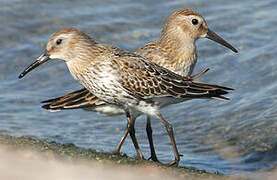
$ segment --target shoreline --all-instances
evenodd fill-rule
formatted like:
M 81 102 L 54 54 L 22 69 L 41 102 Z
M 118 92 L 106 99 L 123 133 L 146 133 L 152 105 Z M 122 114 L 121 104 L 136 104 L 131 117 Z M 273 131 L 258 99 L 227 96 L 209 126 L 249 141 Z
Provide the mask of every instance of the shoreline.
M 154 171 L 154 176 L 161 177 L 168 176 L 172 179 L 226 179 L 230 180 L 235 179 L 244 179 L 239 177 L 233 177 L 220 174 L 215 174 L 207 172 L 203 170 L 198 170 L 193 168 L 181 167 L 171 167 L 150 161 L 144 160 L 138 160 L 134 158 L 129 157 L 120 155 L 114 155 L 109 153 L 99 152 L 90 149 L 86 149 L 78 147 L 73 144 L 62 144 L 54 142 L 43 141 L 29 137 L 17 137 L 6 135 L 0 135 L 0 150 L 9 154 L 11 154 L 11 157 L 16 156 L 20 156 L 16 159 L 22 159 L 26 158 L 26 151 L 27 153 L 27 160 L 32 159 L 38 159 L 40 165 L 40 158 L 43 163 L 49 163 L 49 161 L 57 161 L 57 163 L 61 163 L 66 165 L 73 164 L 77 166 L 86 164 L 84 169 L 88 168 L 88 173 L 90 168 L 97 166 L 102 166 L 110 168 L 117 167 L 121 167 L 129 169 L 133 169 L 144 172 L 144 171 L 153 173 Z M 130 171 L 122 172 L 123 174 L 130 173 Z M 107 172 L 103 172 L 104 177 Z M 107 170 L 108 173 L 111 170 Z M 135 175 L 138 172 L 134 172 Z M 74 169 L 74 165 L 72 168 Z M 98 173 L 102 171 L 100 170 Z M 1 171 L 0 176 L 1 178 Z M 1 168 L 1 162 L 0 165 Z

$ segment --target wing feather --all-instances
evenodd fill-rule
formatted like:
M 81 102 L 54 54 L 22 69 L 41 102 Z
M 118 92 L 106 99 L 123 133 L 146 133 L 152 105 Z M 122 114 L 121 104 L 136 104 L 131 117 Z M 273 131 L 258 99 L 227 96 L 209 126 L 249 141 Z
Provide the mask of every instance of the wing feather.
M 221 95 L 227 94 L 229 90 L 234 90 L 231 88 L 206 83 L 196 82 L 191 78 L 184 77 L 174 73 L 142 57 L 138 56 L 131 56 L 131 58 L 129 53 L 127 56 L 123 56 L 117 57 L 113 59 L 114 63 L 117 67 L 114 67 L 120 69 L 119 74 L 119 80 L 122 85 L 124 89 L 136 96 L 140 97 L 144 99 L 149 99 L 158 97 L 162 97 L 166 96 L 178 98 L 208 98 L 221 97 Z M 149 88 L 149 92 L 144 90 Z

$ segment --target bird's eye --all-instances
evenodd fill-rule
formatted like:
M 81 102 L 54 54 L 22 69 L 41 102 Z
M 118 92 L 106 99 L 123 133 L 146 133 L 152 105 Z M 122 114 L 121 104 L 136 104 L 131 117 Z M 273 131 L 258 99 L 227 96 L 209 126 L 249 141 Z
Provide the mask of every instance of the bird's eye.
M 56 42 L 57 45 L 60 45 L 62 43 L 62 39 L 58 39 Z
M 193 25 L 197 25 L 198 24 L 198 20 L 196 19 L 192 19 L 192 23 Z

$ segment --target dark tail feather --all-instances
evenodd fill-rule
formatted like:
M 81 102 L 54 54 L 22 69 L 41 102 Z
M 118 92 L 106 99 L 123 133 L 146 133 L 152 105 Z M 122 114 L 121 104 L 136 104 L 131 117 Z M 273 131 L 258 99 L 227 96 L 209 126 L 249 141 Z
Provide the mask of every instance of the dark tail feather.
M 186 93 L 181 97 L 188 98 L 208 98 L 225 100 L 229 100 L 229 98 L 222 96 L 229 93 L 229 91 L 234 90 L 234 89 L 228 87 L 220 86 L 218 85 L 205 83 L 192 81 L 189 86 L 190 87 L 186 88 Z
M 233 88 L 225 87 L 226 86 L 221 86 L 214 84 L 205 83 L 201 82 L 193 81 L 194 86 L 197 86 L 195 87 L 199 86 L 200 88 L 204 88 L 206 87 L 208 89 L 220 89 L 228 91 L 233 90 L 234 90 Z
M 55 98 L 42 101 L 41 103 L 50 103 L 60 101 L 64 101 L 68 99 L 69 98 L 71 98 L 79 95 L 80 94 L 87 93 L 88 91 L 87 89 L 83 88 L 82 89 L 66 94 L 66 95 Z
M 88 108 L 93 107 L 99 100 L 97 97 L 90 93 L 87 89 L 83 88 L 83 89 L 78 90 L 60 97 L 47 100 L 40 102 L 43 103 L 49 103 L 44 105 L 41 107 L 48 110 L 64 110 L 69 109 Z

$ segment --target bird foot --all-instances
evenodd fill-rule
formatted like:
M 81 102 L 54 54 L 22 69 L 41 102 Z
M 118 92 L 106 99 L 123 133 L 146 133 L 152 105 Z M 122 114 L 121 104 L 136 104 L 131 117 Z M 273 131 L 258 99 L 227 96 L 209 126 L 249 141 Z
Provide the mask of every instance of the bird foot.
M 160 162 L 157 158 L 156 156 L 151 156 L 146 160 L 152 160 L 154 162 L 160 163 Z
M 115 149 L 112 153 L 112 155 L 120 155 L 120 152 L 116 150 Z
M 177 167 L 179 163 L 179 160 L 176 159 L 174 160 L 169 163 L 168 162 L 168 166 L 175 167 Z
M 136 159 L 141 160 L 145 160 L 145 158 L 141 155 L 140 155 L 136 157 L 138 158 Z

